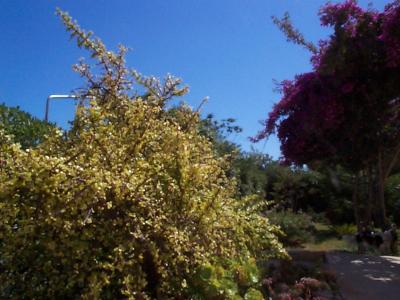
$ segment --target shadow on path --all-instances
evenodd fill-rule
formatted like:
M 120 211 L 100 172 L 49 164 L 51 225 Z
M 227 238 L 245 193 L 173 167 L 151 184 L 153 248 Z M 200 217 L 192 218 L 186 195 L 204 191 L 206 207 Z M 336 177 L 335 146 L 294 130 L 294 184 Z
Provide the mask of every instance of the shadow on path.
M 336 273 L 342 296 L 347 300 L 400 300 L 400 257 L 386 256 L 373 256 L 342 252 L 331 252 L 326 254 L 326 258 L 328 263 L 328 268 Z

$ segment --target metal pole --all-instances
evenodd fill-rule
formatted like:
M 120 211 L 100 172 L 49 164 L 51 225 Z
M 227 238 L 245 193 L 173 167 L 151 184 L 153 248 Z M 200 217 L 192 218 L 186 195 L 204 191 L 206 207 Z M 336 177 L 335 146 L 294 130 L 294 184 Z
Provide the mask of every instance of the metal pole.
M 50 104 L 50 100 L 53 99 L 76 99 L 79 97 L 76 95 L 49 95 L 46 101 L 45 116 L 45 121 L 48 122 L 49 108 Z

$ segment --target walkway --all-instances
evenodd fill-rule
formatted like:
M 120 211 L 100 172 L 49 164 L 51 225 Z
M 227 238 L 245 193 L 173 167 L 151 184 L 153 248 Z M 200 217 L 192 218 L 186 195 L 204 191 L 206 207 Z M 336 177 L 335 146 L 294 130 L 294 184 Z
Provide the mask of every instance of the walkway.
M 372 256 L 341 252 L 327 252 L 326 256 L 328 264 L 328 268 L 336 273 L 342 296 L 347 300 L 400 300 L 400 257 L 386 256 Z

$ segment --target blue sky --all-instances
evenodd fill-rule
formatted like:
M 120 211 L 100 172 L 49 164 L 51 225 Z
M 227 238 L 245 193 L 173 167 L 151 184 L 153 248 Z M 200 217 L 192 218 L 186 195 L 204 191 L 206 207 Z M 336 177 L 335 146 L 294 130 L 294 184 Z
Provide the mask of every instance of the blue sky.
M 191 92 L 183 99 L 196 108 L 205 96 L 211 97 L 203 109 L 203 114 L 212 113 L 219 119 L 233 117 L 244 130 L 242 134 L 230 138 L 240 144 L 245 151 L 253 147 L 278 159 L 279 155 L 279 144 L 276 137 L 252 146 L 247 137 L 253 135 L 261 128 L 258 121 L 265 119 L 273 104 L 279 100 L 280 95 L 274 92 L 273 80 L 291 79 L 296 74 L 310 70 L 309 53 L 298 46 L 287 43 L 285 38 L 271 22 L 271 15 L 282 16 L 286 10 L 290 13 L 294 23 L 308 39 L 315 42 L 329 35 L 329 30 L 319 27 L 318 8 L 326 1 L 314 0 L 109 0 L 83 0 L 67 1 L 45 0 L 0 0 L 0 12 L 2 45 L 0 49 L 0 101 L 12 106 L 17 106 L 43 119 L 46 97 L 51 94 L 65 94 L 83 85 L 83 81 L 72 71 L 71 66 L 86 53 L 77 48 L 54 13 L 56 7 L 69 12 L 85 29 L 92 30 L 113 50 L 120 42 L 132 49 L 127 58 L 129 66 L 146 75 L 162 76 L 169 73 L 182 78 L 185 84 L 189 85 Z M 74 105 L 67 101 L 53 102 L 50 113 L 50 119 L 65 127 L 68 120 L 73 119 Z M 381 10 L 388 0 L 374 0 L 373 6 Z M 363 6 L 372 1 L 359 1 Z

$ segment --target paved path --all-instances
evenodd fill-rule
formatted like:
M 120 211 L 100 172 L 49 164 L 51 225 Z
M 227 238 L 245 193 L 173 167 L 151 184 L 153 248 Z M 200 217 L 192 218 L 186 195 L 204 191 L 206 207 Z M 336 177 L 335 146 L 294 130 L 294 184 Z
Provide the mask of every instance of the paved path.
M 400 300 L 400 257 L 386 256 L 374 256 L 364 255 L 342 252 L 331 252 L 326 254 L 329 269 L 337 273 L 338 281 L 343 298 L 347 300 Z

